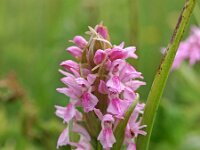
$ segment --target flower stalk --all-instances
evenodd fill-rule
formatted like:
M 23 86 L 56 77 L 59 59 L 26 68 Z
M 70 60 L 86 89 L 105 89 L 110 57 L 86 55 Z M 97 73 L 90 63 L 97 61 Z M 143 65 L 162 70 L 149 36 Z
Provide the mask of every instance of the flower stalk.
M 200 4 L 197 3 L 194 9 L 194 15 L 197 22 L 198 26 L 200 26 L 200 7 L 199 6 Z
M 168 45 L 165 55 L 160 65 L 156 74 L 150 91 L 148 96 L 146 105 L 142 121 L 141 125 L 142 124 L 146 124 L 147 126 L 146 131 L 148 134 L 144 137 L 139 135 L 138 139 L 137 140 L 137 150 L 147 150 L 148 148 L 152 130 L 156 114 L 160 101 L 169 73 L 175 56 L 181 39 L 182 37 L 187 24 L 188 24 L 189 20 L 196 2 L 196 0 L 187 0 L 181 13 L 175 29 L 170 42 Z

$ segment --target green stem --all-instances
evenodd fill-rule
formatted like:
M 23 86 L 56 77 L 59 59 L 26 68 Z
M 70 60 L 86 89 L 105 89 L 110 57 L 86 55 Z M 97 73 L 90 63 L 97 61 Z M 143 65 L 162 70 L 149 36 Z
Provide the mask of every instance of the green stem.
M 198 4 L 197 3 L 194 9 L 194 15 L 196 20 L 198 24 L 199 27 L 200 25 L 200 8 Z
M 175 56 L 181 39 L 183 35 L 185 28 L 188 22 L 196 2 L 196 0 L 187 0 L 183 9 L 180 16 L 175 29 L 173 35 L 169 44 L 168 43 L 167 51 L 156 74 L 150 91 L 148 96 L 146 105 L 142 122 L 142 124 L 146 124 L 147 126 L 146 130 L 147 134 L 146 136 L 139 136 L 137 142 L 137 150 L 147 150 L 148 148 L 152 130 L 156 114 L 164 88 L 173 62 Z
M 139 1 L 140 0 L 129 0 L 127 4 L 128 4 L 129 10 L 129 15 L 130 19 L 129 17 L 130 23 L 129 22 L 130 26 L 130 44 L 135 45 L 137 48 L 138 46 L 138 35 L 139 27 L 138 14 L 139 16 L 138 12 L 139 8 L 138 9 Z
M 200 97 L 199 88 L 200 90 L 200 81 L 198 76 L 192 67 L 187 64 L 184 62 L 183 64 L 182 62 L 181 68 L 177 70 L 177 74 L 178 72 L 177 76 L 181 78 L 183 81 L 184 82 L 188 85 L 189 88 Z
M 97 146 L 96 150 L 103 150 L 103 148 L 100 142 L 98 140 L 97 145 Z

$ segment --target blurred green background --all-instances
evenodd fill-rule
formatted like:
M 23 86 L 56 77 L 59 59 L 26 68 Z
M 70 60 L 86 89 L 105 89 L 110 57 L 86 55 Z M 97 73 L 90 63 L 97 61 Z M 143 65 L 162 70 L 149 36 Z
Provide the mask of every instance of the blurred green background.
M 129 60 L 137 69 L 143 73 L 147 86 L 143 87 L 139 90 L 142 100 L 145 101 L 151 86 L 152 81 L 162 56 L 160 52 L 161 47 L 166 46 L 169 41 L 176 23 L 179 14 L 184 4 L 184 0 L 153 0 L 149 1 L 143 0 L 103 0 L 99 1 L 91 0 L 3 0 L 0 1 L 0 150 L 52 150 L 56 149 L 57 138 L 63 128 L 62 121 L 54 115 L 54 104 L 66 105 L 67 97 L 57 93 L 55 89 L 62 86 L 60 79 L 61 75 L 58 72 L 60 62 L 67 59 L 72 58 L 65 50 L 66 47 L 71 45 L 68 41 L 78 34 L 88 37 L 83 33 L 88 30 L 88 26 L 94 26 L 101 21 L 107 26 L 110 32 L 112 42 L 118 44 L 123 40 L 127 45 L 136 45 L 138 50 L 139 59 L 136 61 Z M 191 68 L 186 63 L 178 70 L 171 73 L 158 113 L 150 146 L 150 150 L 200 150 L 200 83 L 200 68 L 198 64 Z M 192 16 L 191 24 L 196 24 L 195 20 Z M 189 27 L 184 35 L 187 36 Z

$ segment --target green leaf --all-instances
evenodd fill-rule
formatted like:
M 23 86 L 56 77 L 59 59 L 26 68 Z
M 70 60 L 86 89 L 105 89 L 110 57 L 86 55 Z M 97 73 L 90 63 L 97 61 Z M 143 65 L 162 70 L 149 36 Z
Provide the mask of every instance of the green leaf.
M 196 2 L 196 0 L 187 0 L 179 18 L 177 24 L 170 42 L 168 45 L 166 53 L 156 74 L 150 91 L 148 96 L 146 105 L 142 121 L 142 124 L 148 125 L 147 126 L 146 130 L 147 134 L 146 136 L 142 136 L 140 135 L 137 140 L 137 150 L 147 150 L 148 148 L 152 130 L 156 114 L 164 88 L 173 62 L 175 56 L 181 39 L 183 35 L 185 28 L 188 22 Z
M 116 139 L 116 143 L 113 145 L 112 150 L 120 150 L 122 146 L 124 139 L 125 129 L 127 125 L 129 119 L 132 113 L 135 108 L 135 107 L 138 102 L 138 97 L 131 105 L 125 114 L 124 119 L 125 120 L 121 120 L 117 126 L 114 132 L 114 135 Z

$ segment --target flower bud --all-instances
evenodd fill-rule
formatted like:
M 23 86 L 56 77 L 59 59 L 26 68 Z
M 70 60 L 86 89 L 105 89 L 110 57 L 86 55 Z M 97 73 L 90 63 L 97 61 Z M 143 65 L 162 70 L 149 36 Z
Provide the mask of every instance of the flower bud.
M 77 58 L 81 58 L 83 50 L 78 47 L 74 46 L 70 46 L 72 47 L 68 47 L 66 50 L 74 57 Z
M 109 36 L 108 31 L 106 27 L 102 25 L 97 25 L 96 29 L 97 33 L 98 33 L 105 39 L 109 40 Z
M 94 57 L 94 63 L 97 65 L 101 63 L 103 63 L 101 62 L 105 59 L 106 55 L 105 51 L 101 50 L 97 50 Z
M 77 44 L 75 45 L 82 49 L 84 49 L 86 46 L 88 42 L 81 36 L 75 36 L 73 40 L 74 44 Z

